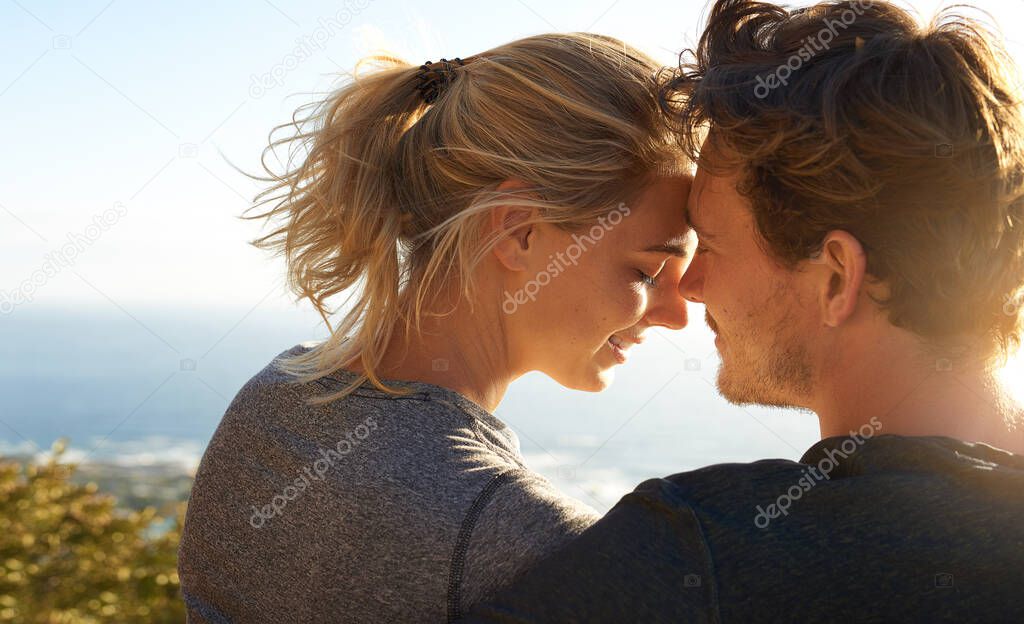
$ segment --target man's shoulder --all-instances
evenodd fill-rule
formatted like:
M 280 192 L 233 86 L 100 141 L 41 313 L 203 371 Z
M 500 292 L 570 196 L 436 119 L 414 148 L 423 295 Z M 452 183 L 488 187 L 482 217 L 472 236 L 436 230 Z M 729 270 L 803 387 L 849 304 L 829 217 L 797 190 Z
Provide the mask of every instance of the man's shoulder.
M 965 441 L 939 436 L 907 436 L 888 434 L 869 439 L 859 439 L 855 436 L 840 436 L 821 440 L 808 449 L 798 461 L 786 459 L 766 459 L 745 463 L 722 463 L 670 475 L 663 478 L 688 496 L 706 498 L 725 493 L 731 496 L 789 483 L 794 479 L 806 478 L 815 485 L 831 485 L 848 490 L 874 479 L 887 479 L 898 476 L 923 479 L 933 478 L 946 482 L 963 476 L 1000 479 L 1024 479 L 1024 457 L 983 443 Z
M 788 481 L 807 469 L 806 465 L 794 460 L 777 458 L 778 459 L 765 459 L 749 462 L 719 463 L 692 470 L 671 474 L 659 479 L 651 479 L 639 485 L 638 489 L 647 490 L 654 487 L 663 492 L 670 487 L 686 500 L 694 500 L 710 498 L 720 495 L 727 495 L 731 497 L 752 493 L 769 484 Z
M 765 528 L 766 519 L 789 518 L 795 514 L 809 526 L 817 526 L 822 522 L 846 523 L 890 516 L 895 510 L 909 504 L 950 516 L 988 505 L 1024 509 L 1024 457 L 986 445 L 941 437 L 882 435 L 869 439 L 847 436 L 828 438 L 813 445 L 799 460 L 769 459 L 746 463 L 718 464 L 641 483 L 633 495 L 661 498 L 666 504 L 687 507 L 700 517 L 719 518 L 731 516 L 734 529 L 736 517 L 749 517 L 753 529 Z M 950 502 L 963 502 L 965 506 L 950 509 Z M 800 522 L 789 520 L 790 527 Z

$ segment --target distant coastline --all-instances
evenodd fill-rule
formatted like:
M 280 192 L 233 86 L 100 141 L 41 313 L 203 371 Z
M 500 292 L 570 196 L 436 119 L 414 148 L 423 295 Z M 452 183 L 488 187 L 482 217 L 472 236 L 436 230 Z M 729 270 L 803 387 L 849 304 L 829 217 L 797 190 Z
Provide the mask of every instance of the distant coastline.
M 173 518 L 177 505 L 187 500 L 193 483 L 195 471 L 179 461 L 165 461 L 146 464 L 127 464 L 122 461 L 90 460 L 79 462 L 71 458 L 63 458 L 62 464 L 74 465 L 75 469 L 70 481 L 78 485 L 94 483 L 100 493 L 112 495 L 116 498 L 118 508 L 140 511 L 148 507 L 154 508 L 161 517 Z M 0 458 L 0 463 L 15 462 L 23 465 L 40 464 L 48 459 L 38 454 L 2 454 Z

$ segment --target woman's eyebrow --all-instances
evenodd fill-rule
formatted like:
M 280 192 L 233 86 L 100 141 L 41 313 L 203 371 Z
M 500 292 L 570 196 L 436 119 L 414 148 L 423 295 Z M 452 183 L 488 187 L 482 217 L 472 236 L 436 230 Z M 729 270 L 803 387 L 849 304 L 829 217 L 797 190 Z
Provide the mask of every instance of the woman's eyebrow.
M 673 240 L 663 243 L 651 246 L 644 250 L 644 252 L 652 252 L 665 253 L 676 256 L 685 257 L 688 255 L 685 242 L 685 239 L 673 239 Z

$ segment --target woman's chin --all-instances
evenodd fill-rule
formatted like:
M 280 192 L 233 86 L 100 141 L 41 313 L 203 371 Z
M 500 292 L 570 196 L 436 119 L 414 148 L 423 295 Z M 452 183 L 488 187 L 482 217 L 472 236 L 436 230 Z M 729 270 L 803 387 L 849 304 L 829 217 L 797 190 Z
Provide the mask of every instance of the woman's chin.
M 608 388 L 614 380 L 614 368 L 609 367 L 605 369 L 597 369 L 589 370 L 581 374 L 573 375 L 571 379 L 551 377 L 559 384 L 568 389 L 589 392 L 600 392 Z
M 604 390 L 611 386 L 615 378 L 615 373 L 613 368 L 600 371 L 600 372 L 595 380 L 595 384 L 593 388 L 588 390 L 594 392 L 599 392 Z

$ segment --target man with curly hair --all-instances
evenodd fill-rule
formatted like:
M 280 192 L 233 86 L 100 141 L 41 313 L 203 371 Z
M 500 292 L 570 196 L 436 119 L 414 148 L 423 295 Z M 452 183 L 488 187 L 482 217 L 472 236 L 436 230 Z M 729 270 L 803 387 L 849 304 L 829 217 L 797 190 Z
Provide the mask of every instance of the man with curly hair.
M 679 285 L 684 297 L 704 304 L 722 361 L 716 385 L 732 403 L 806 408 L 818 416 L 822 438 L 797 461 L 772 460 L 714 466 L 644 482 L 587 532 L 475 611 L 469 621 L 532 622 L 1024 621 L 1024 594 L 1019 590 L 1024 553 L 1024 411 L 997 382 L 996 371 L 1020 345 L 1024 283 L 1024 117 L 1012 65 L 996 38 L 976 20 L 946 12 L 924 28 L 906 11 L 886 2 L 832 1 L 793 11 L 750 0 L 717 0 L 698 46 L 664 82 L 663 107 L 698 166 L 687 215 L 700 240 L 697 255 Z

